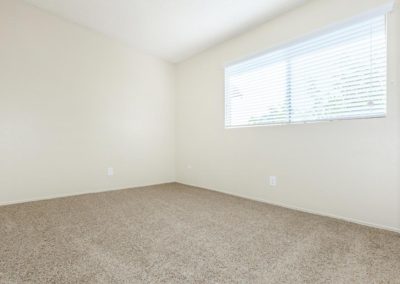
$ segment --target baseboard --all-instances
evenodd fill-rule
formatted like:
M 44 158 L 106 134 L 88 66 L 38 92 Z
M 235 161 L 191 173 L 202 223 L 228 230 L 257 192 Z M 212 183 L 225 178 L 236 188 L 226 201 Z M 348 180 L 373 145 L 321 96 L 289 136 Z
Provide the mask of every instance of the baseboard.
M 71 197 L 84 195 L 91 194 L 108 192 L 132 189 L 144 188 L 153 186 L 162 185 L 175 184 L 175 182 L 168 182 L 164 183 L 148 184 L 140 185 L 136 185 L 131 187 L 121 188 L 103 189 L 79 192 L 74 193 L 62 194 L 55 194 L 50 196 L 46 196 L 21 200 L 12 201 L 0 202 L 0 207 L 4 206 L 27 203 L 32 202 L 50 200 L 54 199 Z
M 267 200 L 258 198 L 254 198 L 247 196 L 233 193 L 221 190 L 212 189 L 198 186 L 191 184 L 179 182 L 165 182 L 167 183 L 153 184 L 137 185 L 132 187 L 97 190 L 83 192 L 64 194 L 48 196 L 38 198 L 34 198 L 14 201 L 0 202 L 0 206 L 3 206 L 19 204 L 31 202 L 49 200 L 53 199 L 70 197 L 91 194 L 116 191 L 130 189 L 135 189 L 148 187 L 152 186 L 174 184 L 180 184 L 189 186 L 201 189 L 220 193 L 241 198 L 245 199 L 264 203 L 289 209 L 307 213 L 330 218 L 336 219 L 361 225 L 373 228 L 385 230 L 393 232 L 400 233 L 400 228 L 396 228 L 388 226 L 372 223 L 367 222 L 360 220 L 345 217 L 327 213 L 312 210 L 294 206 L 282 203 L 274 202 Z
M 346 217 L 336 215 L 312 210 L 277 202 L 273 202 L 268 200 L 258 198 L 254 198 L 247 196 L 233 193 L 221 190 L 212 189 L 198 186 L 186 183 L 178 182 L 176 183 L 180 184 L 185 185 L 201 189 L 220 193 L 241 198 L 245 199 L 264 203 L 288 209 L 302 212 L 320 216 L 331 218 L 352 223 L 369 227 L 377 229 L 380 229 L 397 233 L 400 233 L 400 228 L 397 228 L 378 224 L 366 222 L 364 221 Z

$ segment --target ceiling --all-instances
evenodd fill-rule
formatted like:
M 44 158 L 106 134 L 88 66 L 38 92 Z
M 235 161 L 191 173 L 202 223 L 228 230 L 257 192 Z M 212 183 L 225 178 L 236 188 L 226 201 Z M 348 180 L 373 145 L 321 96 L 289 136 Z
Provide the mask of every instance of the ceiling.
M 308 0 L 25 0 L 36 6 L 66 19 L 121 40 L 133 47 L 171 62 L 180 62 L 195 54 L 235 36 L 282 13 L 302 4 Z

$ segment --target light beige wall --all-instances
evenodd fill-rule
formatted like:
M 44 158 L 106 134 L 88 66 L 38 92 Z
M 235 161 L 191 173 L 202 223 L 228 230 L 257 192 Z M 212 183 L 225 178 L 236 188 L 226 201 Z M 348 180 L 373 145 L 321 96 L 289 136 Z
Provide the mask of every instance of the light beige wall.
M 49 15 L 18 0 L 0 0 L 0 204 L 88 192 L 170 182 L 175 180 L 174 157 L 174 66 L 121 45 L 114 40 Z M 109 178 L 105 172 L 108 166 L 114 167 L 115 175 Z
M 384 119 L 359 120 L 300 125 L 247 128 L 224 130 L 224 90 L 223 66 L 227 63 L 309 34 L 323 27 L 345 20 L 386 2 L 378 0 L 316 0 L 243 35 L 196 56 L 178 66 L 177 121 L 177 180 L 180 182 L 310 211 L 393 229 L 400 229 L 400 91 L 399 64 L 400 12 L 398 6 L 389 19 L 389 71 L 388 116 Z M 269 187 L 267 180 L 268 175 L 277 175 L 279 185 L 275 188 Z

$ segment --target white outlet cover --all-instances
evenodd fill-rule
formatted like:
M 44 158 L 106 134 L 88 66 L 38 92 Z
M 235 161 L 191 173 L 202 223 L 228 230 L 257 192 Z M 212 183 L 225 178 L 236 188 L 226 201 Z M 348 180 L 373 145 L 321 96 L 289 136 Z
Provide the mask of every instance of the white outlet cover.
M 114 174 L 114 169 L 111 167 L 110 166 L 107 170 L 107 175 L 109 176 L 113 176 Z
M 277 177 L 275 176 L 270 176 L 269 179 L 269 185 L 274 187 L 277 186 Z

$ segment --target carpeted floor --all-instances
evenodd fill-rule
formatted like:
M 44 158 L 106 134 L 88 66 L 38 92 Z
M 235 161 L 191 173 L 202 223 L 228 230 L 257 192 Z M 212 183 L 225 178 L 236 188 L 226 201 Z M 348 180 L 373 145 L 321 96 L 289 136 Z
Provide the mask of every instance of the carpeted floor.
M 0 207 L 0 283 L 336 283 L 400 283 L 400 235 L 323 217 L 303 213 L 178 184 L 171 184 L 144 188 L 87 195 Z

